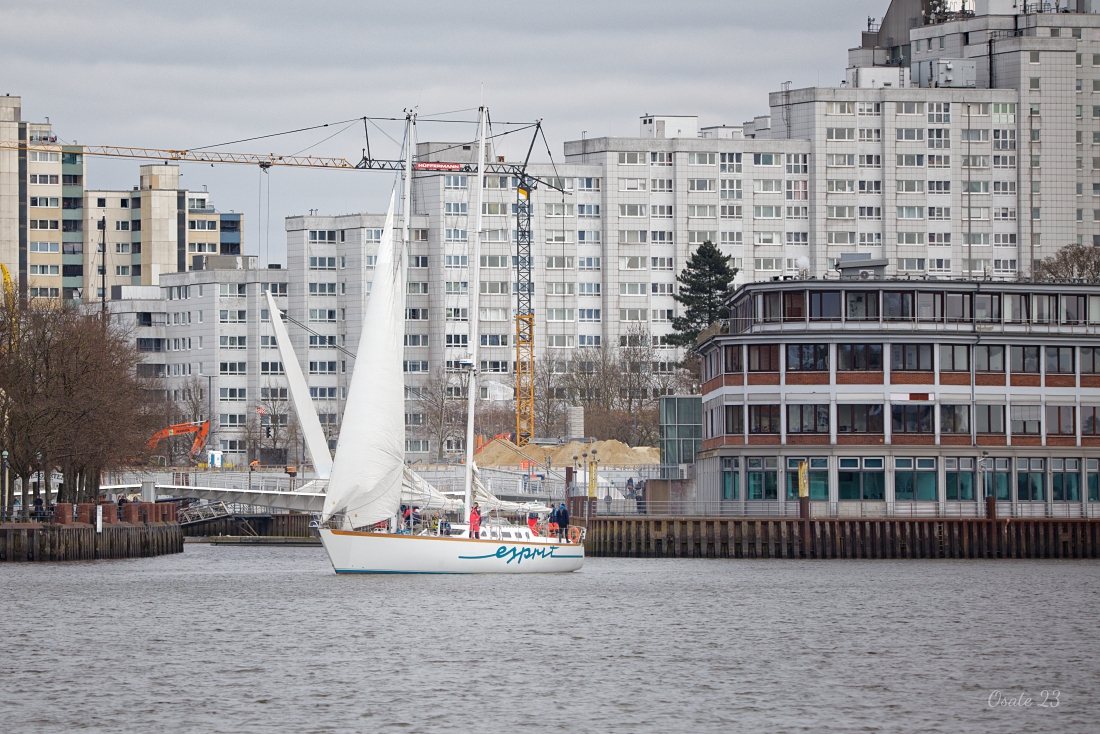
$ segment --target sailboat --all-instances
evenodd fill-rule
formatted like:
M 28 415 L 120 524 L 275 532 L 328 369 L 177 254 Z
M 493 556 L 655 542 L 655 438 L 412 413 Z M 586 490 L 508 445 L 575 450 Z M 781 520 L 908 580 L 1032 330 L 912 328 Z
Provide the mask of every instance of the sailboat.
M 397 516 L 410 472 L 404 461 L 404 386 L 402 366 L 407 253 L 404 244 L 394 236 L 395 191 L 391 196 L 376 262 L 372 292 L 364 314 L 364 323 L 349 388 L 340 435 L 331 467 L 319 534 L 336 573 L 536 573 L 577 571 L 584 563 L 584 548 L 579 542 L 565 542 L 533 533 L 529 527 L 501 526 L 487 528 L 486 538 L 474 537 L 465 529 L 460 536 L 397 533 Z M 415 115 L 406 116 L 404 203 L 405 242 L 411 241 L 410 199 Z M 468 440 L 464 511 L 467 520 L 477 491 L 472 456 L 472 440 Z M 480 222 L 485 120 L 485 109 L 481 109 L 477 217 Z M 472 371 L 468 397 L 472 404 L 476 396 Z M 476 321 L 472 322 L 470 343 L 476 344 Z M 475 229 L 475 251 L 480 242 L 480 223 Z M 468 418 L 468 436 L 472 429 L 472 406 Z M 476 274 L 478 260 L 474 252 L 472 268 Z M 385 522 L 384 532 L 374 529 Z

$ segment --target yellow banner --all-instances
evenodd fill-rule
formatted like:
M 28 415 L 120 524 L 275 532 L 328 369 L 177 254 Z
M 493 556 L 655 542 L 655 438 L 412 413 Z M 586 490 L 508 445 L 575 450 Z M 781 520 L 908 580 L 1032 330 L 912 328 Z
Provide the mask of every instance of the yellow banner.
M 596 463 L 593 462 L 588 465 L 588 498 L 597 498 L 597 486 Z
M 801 461 L 799 464 L 798 474 L 799 482 L 799 498 L 809 497 L 808 465 L 806 461 Z

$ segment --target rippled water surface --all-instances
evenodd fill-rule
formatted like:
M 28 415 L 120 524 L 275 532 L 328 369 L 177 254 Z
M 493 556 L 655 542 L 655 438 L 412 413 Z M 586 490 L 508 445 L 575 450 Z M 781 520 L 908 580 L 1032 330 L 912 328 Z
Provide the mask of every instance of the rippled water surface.
M 154 559 L 57 564 L 0 564 L 0 614 L 6 628 L 0 646 L 0 730 L 7 732 L 88 730 L 118 732 L 540 731 L 553 732 L 855 731 L 1096 732 L 1100 729 L 1100 567 L 1096 562 L 974 561 L 591 560 L 576 574 L 472 577 L 334 576 L 322 548 L 230 548 L 188 544 L 185 554 Z M 989 708 L 990 694 L 997 689 L 1006 697 L 1031 696 L 1032 706 Z M 1043 690 L 1058 689 L 1057 707 L 1041 707 Z

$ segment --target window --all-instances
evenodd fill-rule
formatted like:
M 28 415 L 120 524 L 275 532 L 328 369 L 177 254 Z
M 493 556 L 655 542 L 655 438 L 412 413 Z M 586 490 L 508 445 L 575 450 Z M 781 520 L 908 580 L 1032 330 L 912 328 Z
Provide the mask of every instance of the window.
M 1040 369 L 1039 360 L 1039 346 L 1010 346 L 1010 364 L 1012 373 L 1039 373 Z
M 896 457 L 894 461 L 895 499 L 900 500 L 933 501 L 937 500 L 937 483 L 936 458 L 906 458 Z
M 779 372 L 779 345 L 774 345 L 749 345 L 748 349 L 749 355 L 749 371 L 770 372 Z
M 221 362 L 219 365 L 219 374 L 224 375 L 245 375 L 247 371 L 247 362 Z
M 881 155 L 860 155 L 859 156 L 859 168 L 881 168 L 882 164 L 881 161 Z
M 1048 405 L 1046 407 L 1046 420 L 1047 424 L 1046 431 L 1048 435 L 1069 435 L 1071 436 L 1076 434 L 1075 414 L 1075 406 Z
M 913 317 L 913 293 L 890 291 L 882 291 L 882 317 L 889 321 L 910 321 Z
M 1046 359 L 1045 362 L 1045 371 L 1049 374 L 1053 373 L 1074 374 L 1074 347 L 1051 347 L 1049 346 L 1045 348 Z
M 882 371 L 883 367 L 882 356 L 882 344 L 839 344 L 837 348 L 837 369 L 841 371 Z
M 940 346 L 940 368 L 941 372 L 965 372 L 969 371 L 968 349 L 967 345 L 956 345 L 944 344 Z
M 932 344 L 890 344 L 890 369 L 902 372 L 932 372 Z
M 884 433 L 883 408 L 882 404 L 838 404 L 837 409 L 837 433 L 861 433 L 880 434 Z
M 818 321 L 839 321 L 841 317 L 841 293 L 828 291 L 822 292 L 816 291 L 810 293 L 810 319 Z
M 780 405 L 749 405 L 749 432 L 753 434 L 778 434 L 780 430 Z
M 826 155 L 826 165 L 833 167 L 855 167 L 855 155 L 851 154 L 838 154 L 830 153 Z M 878 158 L 878 156 L 865 156 L 868 158 Z M 866 157 L 861 155 L 861 158 Z
M 574 257 L 558 256 L 551 256 L 547 258 L 546 265 L 547 269 L 573 269 L 574 265 Z
M 246 336 L 223 336 L 225 335 L 219 337 L 219 346 L 224 349 L 246 349 Z
M 469 313 L 468 308 L 456 308 L 445 308 L 445 321 L 452 322 L 465 322 L 469 320 Z M 419 318 L 425 321 L 428 317 L 428 309 L 419 309 Z M 411 312 L 417 311 L 417 309 L 407 309 L 410 313 L 409 318 L 412 319 L 413 315 Z
M 593 271 L 597 271 L 601 270 L 601 257 L 581 257 L 577 259 L 578 269 L 580 270 Z
M 645 191 L 647 186 L 647 179 L 631 178 L 619 178 L 619 191 Z
M 1053 501 L 1071 501 L 1076 502 L 1080 500 L 1080 459 L 1064 459 L 1056 458 L 1050 460 L 1051 468 L 1051 497 Z
M 919 404 L 896 404 L 891 406 L 892 416 L 892 432 L 897 433 L 934 433 L 933 415 L 934 406 Z
M 970 409 L 970 405 L 940 405 L 940 427 L 941 433 L 958 434 L 968 434 L 970 430 L 969 413 Z
M 846 319 L 859 321 L 878 319 L 878 292 L 845 292 L 846 308 Z
M 955 458 L 945 458 L 945 499 L 951 501 L 971 501 L 975 499 L 975 458 Z
M 787 363 L 786 367 L 788 371 L 829 371 L 829 346 L 825 344 L 806 344 L 802 345 L 787 345 Z
M 850 140 L 855 140 L 856 134 L 855 128 L 826 128 L 826 139 L 831 141 Z
M 1040 432 L 1041 414 L 1041 407 L 1037 404 L 1015 404 L 1011 406 L 1011 429 L 1013 434 L 1025 434 L 1038 435 Z
M 896 141 L 924 141 L 924 128 L 896 128 Z
M 1080 369 L 1082 373 L 1096 373 L 1100 372 L 1100 347 L 1086 347 L 1082 346 L 1080 349 Z
M 975 407 L 975 428 L 977 433 L 984 434 L 1004 434 L 1005 430 L 1005 414 L 1004 405 L 990 405 L 980 404 Z
M 787 409 L 787 433 L 821 433 L 830 434 L 829 404 L 788 404 Z
M 881 500 L 885 499 L 884 462 L 883 458 L 839 458 L 838 477 L 838 500 Z
M 1045 501 L 1046 497 L 1045 488 L 1045 459 L 1037 459 L 1017 458 L 1016 462 L 1017 468 L 1017 500 L 1022 501 Z

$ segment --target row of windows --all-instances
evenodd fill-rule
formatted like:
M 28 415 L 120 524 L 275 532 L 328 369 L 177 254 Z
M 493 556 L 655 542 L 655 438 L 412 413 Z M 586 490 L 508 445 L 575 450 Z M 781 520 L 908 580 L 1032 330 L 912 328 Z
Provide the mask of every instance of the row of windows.
M 892 343 L 887 346 L 890 356 L 890 370 L 902 372 L 932 372 L 934 368 L 934 354 L 938 351 L 940 372 L 969 372 L 972 354 L 975 372 L 1004 372 L 1005 363 L 1013 373 L 1039 373 L 1041 366 L 1046 374 L 1075 374 L 1078 363 L 1082 373 L 1100 373 L 1100 347 L 1006 347 L 1001 344 L 981 344 L 973 348 L 962 344 L 935 344 L 904 344 Z M 779 372 L 780 352 L 786 355 L 788 372 L 828 372 L 829 366 L 830 344 L 786 344 L 781 351 L 780 344 L 748 344 L 748 372 Z M 836 367 L 838 371 L 861 371 L 880 372 L 883 368 L 883 344 L 836 344 Z M 723 369 L 727 375 L 744 371 L 741 347 L 725 347 L 723 353 Z M 718 375 L 718 351 L 709 354 L 705 368 L 707 381 Z
M 946 457 L 942 459 L 944 472 L 942 487 L 939 478 L 939 459 L 932 457 L 894 457 L 893 462 L 894 499 L 905 501 L 974 501 L 984 496 L 1003 501 L 1038 502 L 1076 502 L 1082 499 L 1082 461 L 1078 458 L 1017 458 L 1014 463 L 1010 457 Z M 837 462 L 837 500 L 882 501 L 886 499 L 886 459 L 882 457 L 838 457 Z M 786 457 L 785 498 L 790 501 L 799 499 L 798 482 L 800 464 L 807 463 L 810 500 L 829 500 L 829 459 L 822 457 L 798 458 Z M 745 457 L 744 462 L 747 500 L 775 500 L 779 498 L 780 476 L 780 457 Z M 722 458 L 721 497 L 725 500 L 741 500 L 742 457 Z M 1089 458 L 1084 464 L 1088 502 L 1100 501 L 1100 461 Z
M 1081 459 L 1044 459 L 993 457 L 947 457 L 943 459 L 944 483 L 939 485 L 939 460 L 932 457 L 898 457 L 893 460 L 894 500 L 928 502 L 943 500 L 950 502 L 974 501 L 985 495 L 1001 501 L 1036 502 L 1079 502 L 1081 498 Z M 879 457 L 853 458 L 840 456 L 837 460 L 837 500 L 886 501 L 886 459 Z M 749 457 L 745 460 L 746 500 L 779 500 L 779 457 Z M 806 463 L 809 476 L 811 500 L 829 500 L 828 458 L 805 459 L 788 457 L 785 475 L 785 500 L 799 500 L 799 464 Z M 740 500 L 741 457 L 722 459 L 722 500 Z M 1084 463 L 1088 502 L 1100 502 L 1100 461 L 1088 458 Z
M 995 345 L 907 344 L 886 344 L 892 371 L 934 371 L 934 356 L 938 351 L 940 372 L 970 372 L 972 359 L 975 372 L 1004 373 L 1006 365 L 1012 373 L 1039 373 L 1041 368 L 1046 374 L 1075 374 L 1079 365 L 1081 373 L 1100 374 L 1100 347 Z M 830 371 L 830 344 L 786 344 L 753 344 L 747 346 L 747 361 L 740 346 L 728 346 L 708 353 L 704 361 L 704 379 L 709 380 L 722 373 L 735 374 L 743 372 L 746 364 L 749 372 L 779 372 L 781 352 L 786 357 L 786 371 Z M 838 371 L 883 371 L 883 344 L 836 344 L 836 367 Z
M 754 311 L 759 308 L 759 320 L 765 322 L 792 321 L 879 321 L 896 321 L 1060 324 L 1069 325 L 1100 324 L 1100 295 L 1067 294 L 1063 295 L 996 293 L 953 293 L 892 290 L 861 290 L 846 291 L 775 291 L 760 293 L 759 306 L 751 295 L 746 297 Z
M 1003 435 L 1006 431 L 1006 406 L 995 404 L 939 405 L 939 433 L 944 434 L 978 434 Z M 778 434 L 782 432 L 781 421 L 782 406 L 774 404 L 749 404 L 747 408 L 747 425 L 745 421 L 746 412 L 743 405 L 724 405 L 724 416 L 711 416 L 707 431 L 710 436 L 753 434 Z M 1047 405 L 1044 409 L 1037 405 L 1011 405 L 1007 423 L 1012 435 L 1041 435 L 1041 423 L 1045 418 L 1047 435 L 1076 436 L 1076 406 Z M 837 404 L 836 409 L 836 430 L 838 434 L 884 434 L 886 417 L 884 404 Z M 936 406 L 932 404 L 906 403 L 890 405 L 891 433 L 936 434 Z M 786 409 L 786 434 L 830 433 L 830 406 L 826 404 L 787 404 Z M 1100 436 L 1100 406 L 1081 406 L 1081 435 Z

